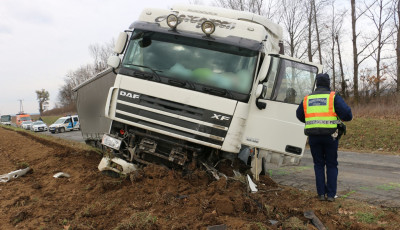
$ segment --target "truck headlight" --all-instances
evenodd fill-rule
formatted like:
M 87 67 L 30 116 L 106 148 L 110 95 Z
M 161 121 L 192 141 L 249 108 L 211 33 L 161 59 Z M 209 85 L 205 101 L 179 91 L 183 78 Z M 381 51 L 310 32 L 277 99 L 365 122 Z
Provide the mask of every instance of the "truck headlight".
M 209 21 L 204 21 L 201 26 L 202 31 L 208 36 L 210 36 L 215 30 L 215 26 L 213 22 Z
M 170 28 L 175 29 L 176 29 L 176 28 L 178 24 L 178 17 L 176 15 L 172 14 L 171 14 L 167 16 L 167 23 Z

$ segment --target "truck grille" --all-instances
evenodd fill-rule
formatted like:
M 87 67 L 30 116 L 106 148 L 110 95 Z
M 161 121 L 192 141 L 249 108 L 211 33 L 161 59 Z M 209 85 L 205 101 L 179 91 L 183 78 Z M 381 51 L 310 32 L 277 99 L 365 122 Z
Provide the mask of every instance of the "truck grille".
M 118 101 L 117 101 L 115 117 L 129 122 L 159 130 L 176 135 L 186 137 L 189 141 L 205 143 L 213 145 L 222 146 L 225 137 L 232 119 L 231 115 L 224 114 L 196 107 L 167 100 L 120 89 L 118 93 Z

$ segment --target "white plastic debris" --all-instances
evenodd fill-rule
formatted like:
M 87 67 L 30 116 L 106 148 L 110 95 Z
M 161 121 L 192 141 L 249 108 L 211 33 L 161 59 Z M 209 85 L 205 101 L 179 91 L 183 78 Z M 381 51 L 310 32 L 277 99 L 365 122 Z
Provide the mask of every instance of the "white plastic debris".
M 30 167 L 28 167 L 24 169 L 18 169 L 20 170 L 13 171 L 7 174 L 0 175 L 0 182 L 7 182 L 12 179 L 15 179 L 25 174 L 31 170 Z
M 99 171 L 104 171 L 108 170 L 113 171 L 118 173 L 127 174 L 138 169 L 138 167 L 134 164 L 128 162 L 120 158 L 113 158 L 103 157 L 98 166 Z M 118 165 L 121 167 L 116 167 L 114 166 Z M 122 168 L 122 172 L 121 170 Z
M 247 173 L 247 179 L 248 185 L 250 189 L 250 190 L 252 193 L 256 193 L 258 191 L 257 186 L 251 179 L 249 175 Z
M 62 177 L 66 178 L 69 178 L 70 176 L 68 173 L 60 172 L 57 173 L 52 176 L 55 178 L 64 178 Z

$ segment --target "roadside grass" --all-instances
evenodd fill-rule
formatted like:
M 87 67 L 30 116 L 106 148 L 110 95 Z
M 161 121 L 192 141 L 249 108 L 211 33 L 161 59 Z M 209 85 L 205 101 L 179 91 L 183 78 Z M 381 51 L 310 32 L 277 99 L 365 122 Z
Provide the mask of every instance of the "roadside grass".
M 397 218 L 399 211 L 395 209 L 393 210 L 386 208 L 374 206 L 367 203 L 356 201 L 355 200 L 339 198 L 337 201 L 337 213 L 342 216 L 349 216 L 351 221 L 363 223 L 368 224 L 374 225 L 373 226 L 386 228 L 387 227 L 391 229 L 396 229 L 400 227 L 399 223 L 395 223 L 393 220 Z
M 351 121 L 346 123 L 347 129 L 347 134 L 342 137 L 339 143 L 339 150 L 346 150 L 358 152 L 387 153 L 395 155 L 400 155 L 400 118 L 391 118 L 383 119 L 379 118 L 363 117 L 356 117 Z

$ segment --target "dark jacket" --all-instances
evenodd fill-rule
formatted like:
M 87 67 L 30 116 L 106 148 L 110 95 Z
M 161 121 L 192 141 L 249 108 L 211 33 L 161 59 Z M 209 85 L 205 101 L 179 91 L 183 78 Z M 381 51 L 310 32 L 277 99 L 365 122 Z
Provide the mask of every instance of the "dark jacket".
M 334 104 L 335 112 L 342 121 L 348 121 L 352 120 L 353 116 L 352 115 L 351 109 L 345 102 L 342 97 L 338 94 L 335 95 Z M 303 99 L 296 110 L 296 116 L 298 120 L 304 123 L 305 123 L 305 117 L 303 103 Z M 318 87 L 315 91 L 315 92 L 322 91 L 329 91 L 330 89 L 326 87 Z

